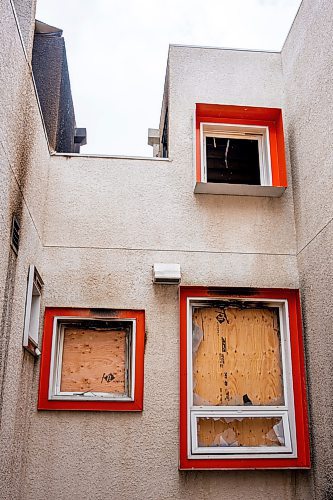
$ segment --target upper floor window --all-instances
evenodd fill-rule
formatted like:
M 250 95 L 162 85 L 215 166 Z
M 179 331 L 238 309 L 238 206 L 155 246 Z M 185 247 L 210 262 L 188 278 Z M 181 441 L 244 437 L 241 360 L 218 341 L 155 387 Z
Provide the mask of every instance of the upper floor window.
M 196 104 L 196 181 L 195 192 L 200 193 L 269 196 L 281 196 L 286 186 L 286 172 L 281 110 L 273 108 L 258 108 L 233 106 Z

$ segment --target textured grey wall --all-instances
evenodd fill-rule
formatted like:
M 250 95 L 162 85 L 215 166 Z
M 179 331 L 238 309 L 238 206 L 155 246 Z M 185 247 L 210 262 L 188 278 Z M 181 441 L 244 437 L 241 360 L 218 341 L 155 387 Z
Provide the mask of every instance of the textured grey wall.
M 1 190 L 0 213 L 0 422 L 0 497 L 6 499 L 21 499 L 26 467 L 26 457 L 31 411 L 31 399 L 37 388 L 32 381 L 36 366 L 32 357 L 23 351 L 22 343 L 25 297 L 29 263 L 35 263 L 41 272 L 41 241 L 49 155 L 32 82 L 30 68 L 24 53 L 10 2 L 6 0 L 1 3 L 0 29 L 1 33 L 0 72 L 1 105 L 0 110 L 0 182 Z M 21 224 L 21 238 L 18 258 L 10 248 L 10 230 L 13 213 L 17 216 Z
M 308 373 L 308 385 L 311 423 L 313 478 L 315 488 L 312 496 L 317 500 L 331 500 L 333 496 L 333 429 L 331 423 L 333 419 L 333 338 L 332 315 L 333 265 L 333 158 L 332 139 L 333 125 L 332 48 L 332 32 L 333 4 L 331 0 L 304 1 L 282 52 L 283 68 L 285 83 L 286 132 L 289 139 L 293 178 L 297 235 L 297 248 L 303 311 L 304 327 Z
M 30 61 L 31 55 L 33 42 L 34 32 L 34 26 L 36 6 L 37 0 L 11 0 L 14 5 L 17 17 L 19 26 L 22 36 L 24 44 L 29 59 Z M 10 2 L 6 2 L 7 4 Z

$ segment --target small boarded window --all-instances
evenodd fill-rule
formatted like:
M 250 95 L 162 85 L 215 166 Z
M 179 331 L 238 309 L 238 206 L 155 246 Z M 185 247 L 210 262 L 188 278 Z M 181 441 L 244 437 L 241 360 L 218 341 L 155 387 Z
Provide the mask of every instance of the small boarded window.
M 54 395 L 97 396 L 116 399 L 131 398 L 131 355 L 132 333 L 132 323 L 115 321 L 111 322 L 97 321 L 84 321 L 76 324 L 73 322 L 65 323 L 60 326 L 58 353 L 59 360 L 57 370 L 59 377 L 56 373 Z
M 181 424 L 180 428 L 181 448 L 181 469 L 289 467 L 290 462 L 300 467 L 309 465 L 308 437 L 300 422 L 306 422 L 306 408 L 299 404 L 302 392 L 301 366 L 297 362 L 292 366 L 292 344 L 297 357 L 301 340 L 297 317 L 299 305 L 297 292 L 291 291 L 276 292 L 271 290 L 248 294 L 242 297 L 231 291 L 230 295 L 215 297 L 210 289 L 191 287 L 181 287 Z M 299 376 L 300 383 L 295 388 L 292 373 Z M 304 441 L 300 443 L 297 436 L 303 433 Z M 298 405 L 294 405 L 297 397 Z
M 143 389 L 144 318 L 144 311 L 127 311 L 98 310 L 80 309 L 59 309 L 47 308 L 45 316 L 39 402 L 39 409 L 111 410 L 122 411 L 142 411 Z

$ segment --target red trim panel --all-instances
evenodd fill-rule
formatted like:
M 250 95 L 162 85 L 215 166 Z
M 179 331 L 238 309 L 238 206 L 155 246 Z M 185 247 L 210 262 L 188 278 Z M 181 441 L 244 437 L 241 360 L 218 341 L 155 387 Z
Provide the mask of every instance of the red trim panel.
M 97 411 L 143 411 L 144 357 L 145 325 L 145 312 L 141 310 L 104 310 L 108 314 L 98 315 L 102 311 L 93 309 L 59 308 L 46 308 L 45 314 L 41 361 L 39 389 L 38 406 L 38 410 L 74 410 Z M 135 373 L 135 386 L 134 401 L 77 401 L 49 400 L 48 397 L 50 374 L 52 341 L 54 316 L 105 319 L 136 319 Z
M 282 113 L 281 109 L 275 108 L 252 107 L 214 104 L 204 104 L 198 103 L 196 106 L 196 178 L 197 182 L 201 182 L 201 159 L 200 136 L 200 123 L 204 122 L 223 123 L 232 124 L 266 126 L 269 128 L 269 136 L 272 174 L 272 186 L 279 187 L 287 187 L 287 178 L 285 156 L 284 134 L 283 130 Z
M 180 469 L 188 470 L 193 469 L 209 469 L 213 470 L 234 469 L 306 469 L 310 468 L 310 456 L 306 394 L 304 353 L 303 353 L 302 326 L 299 291 L 292 289 L 269 289 L 194 287 L 181 286 L 180 291 Z M 245 298 L 249 297 L 282 300 L 288 300 L 293 383 L 294 389 L 294 399 L 298 458 L 264 458 L 204 459 L 189 459 L 187 451 L 188 447 L 187 438 L 188 433 L 187 424 L 187 297 L 205 297 L 218 298 L 222 297 Z

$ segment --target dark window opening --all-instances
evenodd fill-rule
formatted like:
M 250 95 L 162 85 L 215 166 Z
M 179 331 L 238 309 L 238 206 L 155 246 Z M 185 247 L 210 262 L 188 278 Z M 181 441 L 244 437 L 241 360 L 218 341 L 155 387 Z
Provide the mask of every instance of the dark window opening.
M 164 158 L 168 158 L 168 108 L 166 111 L 163 129 L 162 138 L 162 157 Z
M 207 182 L 220 183 L 261 185 L 260 178 L 259 145 L 258 140 L 211 137 L 206 137 L 206 154 L 207 176 Z

